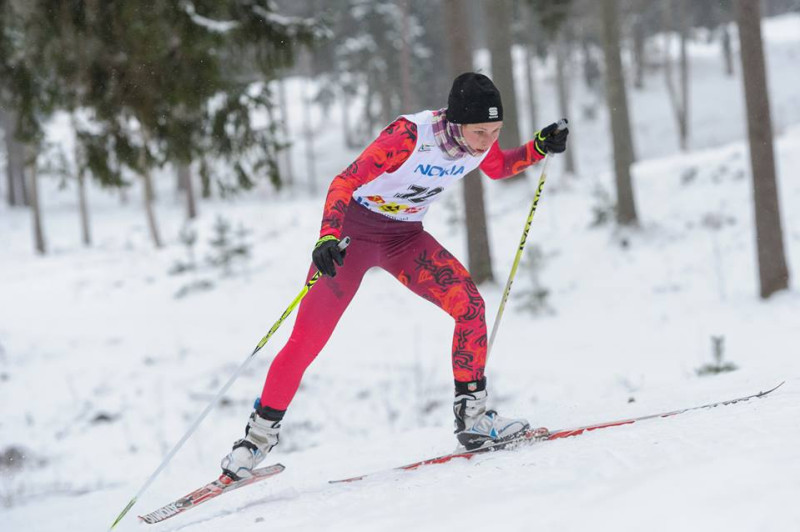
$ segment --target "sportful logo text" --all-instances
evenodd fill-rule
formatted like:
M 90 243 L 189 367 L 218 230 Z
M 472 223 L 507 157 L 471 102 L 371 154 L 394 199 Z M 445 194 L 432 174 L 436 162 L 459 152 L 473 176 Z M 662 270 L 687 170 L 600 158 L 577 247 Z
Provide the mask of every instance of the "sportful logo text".
M 465 166 L 458 166 L 454 165 L 448 168 L 432 165 L 424 165 L 420 164 L 415 168 L 414 173 L 421 173 L 424 175 L 431 177 L 453 176 L 463 174 L 465 170 Z
M 494 119 L 498 118 L 499 115 L 497 107 L 489 107 L 488 109 L 489 115 L 489 119 Z

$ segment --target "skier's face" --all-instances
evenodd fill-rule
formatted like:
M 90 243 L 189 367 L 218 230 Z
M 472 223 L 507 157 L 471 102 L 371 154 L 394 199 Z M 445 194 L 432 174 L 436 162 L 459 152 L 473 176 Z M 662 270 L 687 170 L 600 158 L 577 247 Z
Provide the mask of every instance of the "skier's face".
M 472 124 L 466 124 L 462 126 L 462 133 L 470 148 L 481 153 L 485 153 L 498 138 L 503 124 L 500 120 L 497 122 L 492 122 Z

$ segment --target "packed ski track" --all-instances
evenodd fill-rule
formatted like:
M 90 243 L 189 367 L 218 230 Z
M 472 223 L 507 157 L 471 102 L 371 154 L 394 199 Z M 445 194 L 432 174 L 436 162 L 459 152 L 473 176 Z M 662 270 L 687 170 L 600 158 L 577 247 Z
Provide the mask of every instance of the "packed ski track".
M 488 366 L 490 404 L 552 430 L 644 415 L 748 395 L 787 382 L 768 397 L 609 429 L 411 471 L 390 471 L 353 483 L 331 485 L 327 481 L 388 469 L 452 451 L 451 319 L 379 270 L 371 270 L 324 352 L 310 368 L 286 418 L 281 443 L 263 465 L 280 462 L 287 470 L 155 525 L 139 524 L 134 515 L 143 515 L 217 478 L 219 460 L 240 435 L 271 358 L 288 337 L 290 318 L 116 530 L 191 531 L 335 530 L 354 531 L 449 530 L 489 526 L 512 530 L 686 530 L 771 531 L 800 530 L 800 358 L 798 354 L 800 253 L 800 78 L 800 15 L 764 21 L 785 245 L 793 288 L 764 302 L 759 300 L 750 174 L 740 76 L 725 79 L 717 45 L 692 43 L 692 150 L 681 154 L 662 78 L 648 78 L 645 90 L 629 92 L 637 155 L 633 181 L 642 226 L 636 231 L 592 224 L 603 205 L 598 186 L 614 197 L 609 150 L 605 109 L 589 121 L 579 111 L 595 100 L 576 78 L 570 141 L 577 157 L 578 175 L 565 176 L 560 159 L 553 160 L 527 244 L 541 251 L 538 282 L 549 291 L 547 311 L 535 314 L 525 307 L 534 284 L 529 267 L 520 269 Z M 42 184 L 45 231 L 52 251 L 44 258 L 32 254 L 29 212 L 0 207 L 0 447 L 0 530 L 35 532 L 104 530 L 301 288 L 318 227 L 326 183 L 358 154 L 343 150 L 336 117 L 318 138 L 317 193 L 272 191 L 266 186 L 242 198 L 202 202 L 197 257 L 202 262 L 217 214 L 249 229 L 252 258 L 224 277 L 208 266 L 193 274 L 168 275 L 173 263 L 186 257 L 178 238 L 184 215 L 170 176 L 163 175 L 156 215 L 169 244 L 161 251 L 152 250 L 135 185 L 127 205 L 107 190 L 89 190 L 95 247 L 81 248 L 75 191 L 48 178 Z M 525 182 L 484 184 L 496 283 L 480 287 L 493 319 L 539 173 L 534 166 Z M 432 209 L 424 224 L 455 256 L 466 258 L 460 193 L 454 192 Z M 551 64 L 539 69 L 540 115 L 547 124 L 557 118 Z M 713 376 L 698 376 L 696 370 L 712 361 L 712 336 L 724 337 L 724 359 L 739 369 Z M 210 280 L 214 288 L 174 297 L 188 282 Z M 65 119 L 53 125 L 50 136 L 70 148 Z M 294 149 L 296 173 L 303 174 L 302 150 Z M 288 94 L 300 94 L 300 80 L 292 79 Z M 299 117 L 300 99 L 289 110 Z

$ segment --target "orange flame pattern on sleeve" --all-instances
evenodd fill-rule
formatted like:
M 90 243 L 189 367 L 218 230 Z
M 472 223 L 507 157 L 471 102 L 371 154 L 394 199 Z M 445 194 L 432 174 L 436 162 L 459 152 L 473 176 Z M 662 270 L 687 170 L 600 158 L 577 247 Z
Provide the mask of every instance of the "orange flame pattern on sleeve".
M 400 118 L 385 128 L 375 140 L 363 151 L 361 155 L 331 182 L 325 203 L 320 236 L 332 235 L 340 239 L 343 221 L 354 191 L 361 186 L 377 178 L 384 173 L 394 172 L 405 162 L 414 150 L 417 140 L 417 130 L 415 124 L 405 119 Z

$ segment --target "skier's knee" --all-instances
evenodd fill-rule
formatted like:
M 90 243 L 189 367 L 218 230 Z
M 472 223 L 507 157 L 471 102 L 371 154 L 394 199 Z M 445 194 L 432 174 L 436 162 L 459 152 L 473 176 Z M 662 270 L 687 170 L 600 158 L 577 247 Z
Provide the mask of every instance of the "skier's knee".
M 474 283 L 471 280 L 464 284 L 464 288 L 461 293 L 458 304 L 451 310 L 451 315 L 455 318 L 457 322 L 469 322 L 481 318 L 485 313 L 485 303 L 483 298 L 478 291 Z

